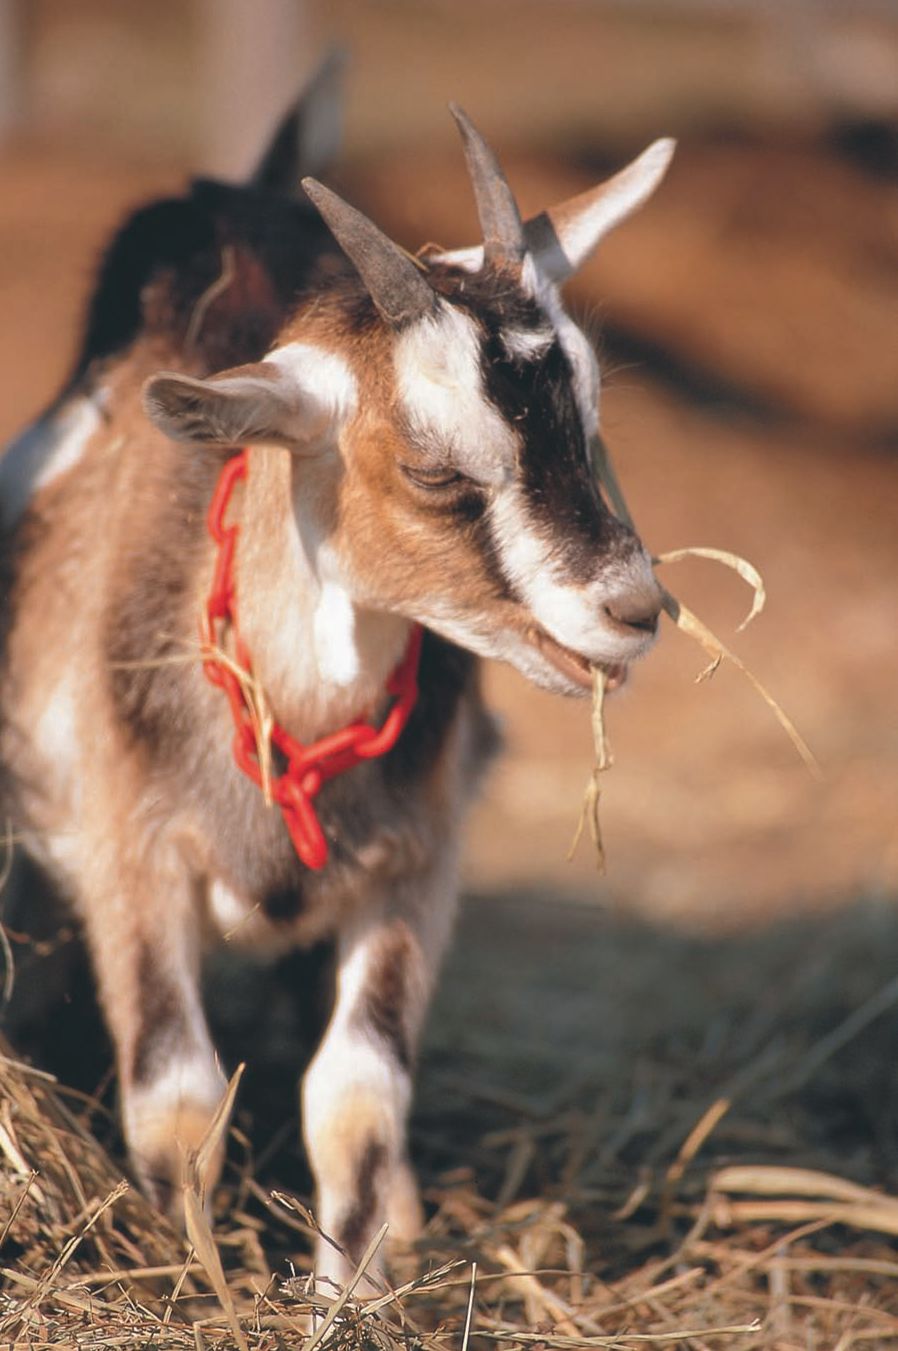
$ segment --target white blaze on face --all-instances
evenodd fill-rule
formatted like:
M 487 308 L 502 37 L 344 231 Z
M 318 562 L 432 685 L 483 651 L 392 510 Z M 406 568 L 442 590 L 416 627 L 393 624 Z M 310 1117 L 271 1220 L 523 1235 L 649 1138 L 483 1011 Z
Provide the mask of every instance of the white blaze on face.
M 479 483 L 491 485 L 506 482 L 512 473 L 518 442 L 516 433 L 485 398 L 480 367 L 480 342 L 477 327 L 467 315 L 444 304 L 437 319 L 427 319 L 411 327 L 398 338 L 394 358 L 399 395 L 413 430 L 427 443 L 445 446 L 451 453 L 453 466 Z
M 504 567 L 542 627 L 557 641 L 596 661 L 611 661 L 624 657 L 630 644 L 622 643 L 620 637 L 608 631 L 603 621 L 605 606 L 632 585 L 646 587 L 650 565 L 643 551 L 636 550 L 626 562 L 604 563 L 597 557 L 595 580 L 586 584 L 570 581 L 551 539 L 551 522 L 543 522 L 542 532 L 535 525 L 520 485 L 511 483 L 497 495 L 492 508 L 493 528 Z M 572 387 L 588 443 L 598 430 L 599 369 L 593 348 L 582 331 L 564 310 L 556 287 L 540 275 L 529 255 L 525 261 L 523 283 L 551 320 L 553 331 L 571 365 Z
M 597 618 L 595 607 L 588 591 L 565 580 L 559 565 L 552 560 L 550 543 L 539 534 L 532 524 L 521 489 L 517 484 L 509 484 L 497 494 L 491 509 L 493 533 L 505 573 L 542 627 L 560 642 L 582 652 L 588 651 L 596 636 Z
M 596 558 L 596 576 L 590 583 L 574 582 L 567 576 L 548 520 L 537 526 L 520 483 L 509 482 L 495 496 L 491 509 L 493 532 L 504 569 L 541 626 L 560 643 L 597 662 L 627 659 L 633 644 L 608 628 L 605 619 L 605 607 L 632 587 L 651 590 L 651 566 L 643 550 L 637 549 L 625 560 L 609 562 Z M 552 322 L 550 340 L 556 337 L 567 357 L 572 371 L 572 387 L 588 443 L 598 430 L 599 367 L 587 337 L 564 310 L 556 286 L 540 277 L 528 254 L 523 282 Z M 542 334 L 507 333 L 503 339 L 507 348 L 536 358 L 541 350 Z
M 586 584 L 570 581 L 552 546 L 551 537 L 542 535 L 534 526 L 519 486 L 511 483 L 496 494 L 491 510 L 493 532 L 504 570 L 542 628 L 558 642 L 595 662 L 607 663 L 631 659 L 635 648 L 645 647 L 645 635 L 627 636 L 608 623 L 606 608 L 630 593 L 650 594 L 654 586 L 650 562 L 643 550 L 637 547 L 622 559 L 596 563 L 596 577 Z
M 600 373 L 593 347 L 581 330 L 564 311 L 559 303 L 553 317 L 560 342 L 571 364 L 573 375 L 573 387 L 588 443 L 598 430 L 599 414 Z

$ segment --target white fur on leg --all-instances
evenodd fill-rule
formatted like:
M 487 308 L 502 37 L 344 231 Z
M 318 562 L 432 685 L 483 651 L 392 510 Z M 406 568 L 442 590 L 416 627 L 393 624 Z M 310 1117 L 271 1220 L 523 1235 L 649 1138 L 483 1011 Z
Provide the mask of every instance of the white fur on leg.
M 203 1139 L 226 1089 L 226 1081 L 209 1043 L 205 1048 L 174 1054 L 161 1071 L 145 1083 L 127 1085 L 124 1090 L 123 1117 L 130 1155 L 143 1186 L 160 1208 L 168 1210 L 175 1221 L 181 1224 L 181 1188 L 185 1178 L 185 1164 L 188 1153 L 197 1148 Z M 216 1185 L 223 1161 L 223 1147 L 213 1160 L 206 1178 L 207 1204 Z
M 317 1217 L 322 1230 L 347 1252 L 345 1258 L 327 1242 L 319 1239 L 316 1255 L 316 1277 L 342 1286 L 354 1270 L 355 1263 L 386 1215 L 391 1184 L 403 1151 L 405 1124 L 410 1098 L 410 1077 L 375 1040 L 350 1029 L 340 1017 L 331 1026 L 305 1078 L 302 1091 L 303 1124 L 307 1151 L 317 1184 Z M 370 1270 L 375 1277 L 383 1271 L 383 1253 L 379 1253 Z
M 347 924 L 339 935 L 336 1003 L 333 1016 L 302 1086 L 303 1132 L 317 1187 L 316 1215 L 323 1230 L 347 1252 L 343 1257 L 324 1241 L 318 1244 L 316 1272 L 319 1280 L 343 1284 L 385 1219 L 400 1240 L 411 1241 L 420 1230 L 422 1218 L 417 1189 L 406 1151 L 406 1126 L 411 1097 L 411 1066 L 435 971 L 448 937 L 456 897 L 456 838 L 453 821 L 446 821 L 446 851 L 428 877 L 414 880 L 414 897 L 395 896 L 389 908 L 371 910 Z M 369 1269 L 375 1280 L 383 1268 L 383 1248 Z

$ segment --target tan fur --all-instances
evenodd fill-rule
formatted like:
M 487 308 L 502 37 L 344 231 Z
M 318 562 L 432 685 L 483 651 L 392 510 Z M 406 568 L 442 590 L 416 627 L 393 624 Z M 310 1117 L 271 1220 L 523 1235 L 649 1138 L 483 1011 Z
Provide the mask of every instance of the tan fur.
M 672 148 L 661 142 L 602 194 L 556 210 L 549 252 L 541 217 L 519 230 L 508 187 L 469 119 L 457 112 L 489 241 L 477 260 L 429 256 L 424 276 L 370 224 L 313 179 L 304 183 L 323 220 L 284 198 L 280 132 L 257 180 L 264 192 L 200 182 L 178 203 L 156 203 L 124 225 L 103 264 L 74 378 L 36 431 L 60 436 L 59 410 L 75 402 L 100 429 L 64 453 L 20 520 L 29 484 L 40 483 L 40 434 L 19 443 L 8 513 L 16 562 L 9 596 L 0 595 L 0 806 L 81 917 L 117 1059 L 125 1133 L 136 1175 L 159 1204 L 177 1204 L 187 1152 L 202 1138 L 226 1086 L 203 1015 L 198 978 L 203 946 L 221 940 L 271 953 L 327 938 L 336 946 L 335 1007 L 302 1086 L 303 1127 L 316 1183 L 318 1219 L 334 1239 L 317 1243 L 317 1277 L 342 1284 L 387 1216 L 397 1238 L 414 1237 L 422 1214 L 405 1142 L 414 1062 L 428 1002 L 454 918 L 461 821 L 497 739 L 481 697 L 474 653 L 513 661 L 525 675 L 568 694 L 583 691 L 588 665 L 625 663 L 651 642 L 653 574 L 640 542 L 602 506 L 584 449 L 595 428 L 595 364 L 584 339 L 564 315 L 550 278 L 563 276 L 657 183 Z M 236 619 L 273 716 L 292 737 L 309 742 L 360 718 L 376 721 L 387 712 L 386 685 L 417 623 L 424 627 L 419 701 L 398 743 L 384 760 L 362 762 L 323 787 L 315 803 L 331 855 L 320 873 L 300 865 L 280 815 L 234 765 L 228 700 L 202 676 L 199 631 L 217 554 L 203 523 L 221 463 L 238 445 L 248 449 L 248 478 L 234 497 Z M 524 370 L 537 332 L 546 364 Z M 216 638 L 232 656 L 236 634 L 224 630 Z
M 415 463 L 416 450 L 397 434 L 394 414 L 397 398 L 391 356 L 382 333 L 376 334 L 372 347 L 363 348 L 343 334 L 339 350 L 348 355 L 360 387 L 360 413 L 352 430 L 353 454 L 349 470 L 340 481 L 334 541 L 373 603 L 413 613 L 422 601 L 444 592 L 447 574 L 453 578 L 453 599 L 489 627 L 511 621 L 516 607 L 498 601 L 483 572 L 482 558 L 453 520 L 421 497 L 404 480 L 396 464 L 400 461 Z M 517 620 L 522 631 L 526 622 L 522 613 Z M 377 558 L 376 568 L 371 568 L 370 559 Z
M 146 1186 L 163 1198 L 170 1197 L 171 1216 L 177 1224 L 183 1223 L 183 1188 L 188 1180 L 190 1159 L 203 1143 L 214 1116 L 214 1110 L 189 1101 L 182 1101 L 169 1110 L 159 1110 L 146 1113 L 137 1129 L 140 1140 L 140 1155 L 135 1157 L 135 1163 Z M 221 1173 L 224 1160 L 224 1146 L 220 1143 L 213 1152 L 204 1180 L 206 1203 L 210 1202 Z
M 195 1148 L 225 1087 L 200 1005 L 199 968 L 203 945 L 222 939 L 272 952 L 330 937 L 337 947 L 337 997 L 331 1020 L 303 1085 L 304 1126 L 322 1224 L 346 1252 L 318 1243 L 318 1275 L 343 1281 L 387 1214 L 400 1236 L 413 1237 L 422 1215 L 404 1144 L 412 1071 L 427 1004 L 453 921 L 461 820 L 495 741 L 470 650 L 507 656 L 508 642 L 522 642 L 535 620 L 467 518 L 409 479 L 423 456 L 405 431 L 393 359 L 396 335 L 371 315 L 357 327 L 345 295 L 329 304 L 326 290 L 282 327 L 271 359 L 208 380 L 200 356 L 147 332 L 97 376 L 105 421 L 74 466 L 37 494 L 26 522 L 0 697 L 0 752 L 16 826 L 82 917 L 104 1012 L 115 1044 L 126 1134 L 138 1177 L 161 1203 L 181 1184 L 184 1147 Z M 332 856 L 320 874 L 300 867 L 280 816 L 232 763 L 233 726 L 226 698 L 202 676 L 199 628 L 217 554 L 203 523 L 220 465 L 249 426 L 248 475 L 230 506 L 229 524 L 240 524 L 235 577 L 238 624 L 274 717 L 295 738 L 312 741 L 360 717 L 377 720 L 386 712 L 385 687 L 417 621 L 426 625 L 420 702 L 398 744 L 385 761 L 362 763 L 323 790 L 317 804 Z M 317 391 L 278 367 L 282 357 L 318 370 Z M 148 320 L 174 326 L 180 308 L 157 297 Z M 482 489 L 481 509 L 510 465 L 502 462 Z M 496 443 L 506 455 L 518 434 L 504 425 Z M 159 430 L 147 420 L 140 391 L 159 370 L 146 395 Z M 615 538 L 633 552 L 638 543 L 618 523 Z M 481 410 L 480 393 L 470 389 L 467 405 Z M 234 633 L 219 636 L 233 654 Z
M 72 898 L 85 924 L 104 1013 L 115 1040 L 128 1136 L 136 1171 L 152 1194 L 178 1208 L 184 1147 L 196 1147 L 215 1108 L 209 1077 L 203 1095 L 156 1106 L 141 1097 L 134 1077 L 149 996 L 140 966 L 150 960 L 154 999 L 179 970 L 170 999 L 188 1000 L 208 928 L 204 890 L 191 879 L 216 876 L 215 854 L 186 797 L 175 803 L 113 707 L 101 640 L 110 604 L 128 607 L 135 559 L 153 559 L 165 513 L 181 511 L 175 486 L 188 457 L 204 453 L 169 442 L 146 423 L 139 401 L 144 376 L 175 359 L 148 342 L 108 376 L 108 423 L 93 439 L 78 466 L 46 489 L 32 505 L 40 525 L 18 575 L 19 615 L 10 640 L 1 751 L 19 779 L 19 810 L 33 849 Z M 241 626 L 276 714 L 297 736 L 318 736 L 363 711 L 378 705 L 386 678 L 405 646 L 409 624 L 400 617 L 388 622 L 378 664 L 345 694 L 320 705 L 296 704 L 289 661 L 278 664 L 276 639 L 291 608 L 304 604 L 285 539 L 294 466 L 287 450 L 260 445 L 253 448 L 248 486 L 234 500 L 233 518 L 240 520 L 239 609 Z M 422 786 L 415 827 L 385 825 L 359 853 L 357 870 L 318 887 L 293 925 L 278 931 L 246 901 L 248 920 L 232 941 L 252 939 L 271 950 L 320 938 L 386 895 L 399 876 L 410 880 L 408 923 L 430 925 L 423 881 L 436 847 L 455 833 L 447 802 L 465 777 L 462 762 L 473 707 L 466 703 Z M 381 1141 L 389 1156 L 364 1233 L 386 1207 L 408 1237 L 421 1219 L 416 1190 L 404 1153 L 402 1113 L 359 1087 L 339 1109 L 331 1139 L 311 1152 L 317 1177 L 336 1202 L 334 1223 L 352 1210 L 360 1152 Z M 203 544 L 182 605 L 184 670 L 198 668 L 197 620 L 210 583 L 214 549 Z M 230 718 L 222 696 L 198 676 L 190 679 L 194 713 L 205 718 L 221 774 L 229 775 Z M 365 508 L 344 505 L 337 483 L 315 466 L 302 466 L 309 492 L 319 494 L 338 523 L 333 534 L 339 547 L 366 518 Z M 416 1009 L 406 1014 L 410 1044 L 415 1043 L 430 982 L 417 977 Z M 180 1051 L 214 1062 L 199 1019 Z M 366 469 L 345 489 L 347 505 L 364 489 L 377 494 L 380 480 Z M 384 594 L 404 585 L 399 574 L 375 589 Z M 374 437 L 382 477 L 387 463 Z M 324 1244 L 318 1261 L 330 1261 Z

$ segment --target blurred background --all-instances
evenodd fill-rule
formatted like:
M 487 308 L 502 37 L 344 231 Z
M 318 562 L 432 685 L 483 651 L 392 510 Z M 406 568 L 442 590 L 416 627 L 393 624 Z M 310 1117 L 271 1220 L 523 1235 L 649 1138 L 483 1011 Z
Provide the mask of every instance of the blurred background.
M 199 171 L 237 177 L 251 165 L 277 117 L 333 42 L 349 48 L 343 190 L 405 244 L 462 244 L 478 237 L 448 99 L 461 102 L 496 146 L 526 212 L 593 183 L 661 134 L 681 139 L 672 170 L 653 203 L 617 233 L 571 287 L 570 306 L 598 341 L 604 365 L 603 426 L 638 525 L 653 552 L 705 544 L 748 556 L 767 581 L 769 609 L 745 635 L 733 635 L 750 599 L 740 582 L 708 562 L 665 568 L 663 581 L 735 648 L 795 719 L 822 764 L 823 782 L 814 783 L 761 700 L 732 668 L 697 686 L 704 654 L 667 624 L 660 645 L 607 710 L 617 765 L 604 779 L 603 820 L 609 870 L 599 878 L 587 843 L 565 862 L 592 757 L 588 706 L 543 696 L 505 668 L 489 671 L 490 694 L 504 716 L 508 746 L 473 821 L 466 872 L 469 890 L 582 900 L 658 923 L 710 933 L 898 891 L 898 359 L 898 9 L 888 0 L 755 0 L 156 0 L 153 5 L 115 0 L 0 0 L 0 282 L 3 296 L 1 438 L 6 439 L 52 396 L 74 353 L 79 318 L 99 251 L 126 209 Z

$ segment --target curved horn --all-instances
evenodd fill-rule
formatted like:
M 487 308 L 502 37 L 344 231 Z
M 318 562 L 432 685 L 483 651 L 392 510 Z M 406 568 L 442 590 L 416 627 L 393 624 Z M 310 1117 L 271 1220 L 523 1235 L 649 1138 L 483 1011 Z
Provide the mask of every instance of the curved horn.
M 604 236 L 645 201 L 659 184 L 670 162 L 676 143 L 673 139 L 665 138 L 656 141 L 629 165 L 605 182 L 527 221 L 524 229 L 527 246 L 543 274 L 553 281 L 563 281 L 583 264 Z
M 435 313 L 438 307 L 437 296 L 412 260 L 365 216 L 315 179 L 305 177 L 301 184 L 339 243 L 358 271 L 370 296 L 381 315 L 391 327 L 398 328 Z
M 461 108 L 452 102 L 449 107 L 461 133 L 467 166 L 474 190 L 478 213 L 484 240 L 484 261 L 486 265 L 498 268 L 520 266 L 526 249 L 523 226 L 516 202 L 503 172 L 494 153 Z

